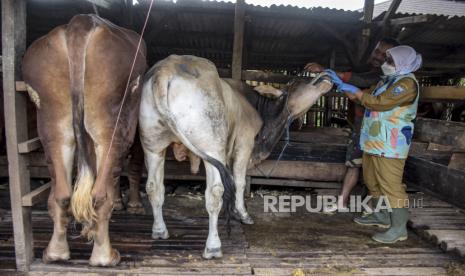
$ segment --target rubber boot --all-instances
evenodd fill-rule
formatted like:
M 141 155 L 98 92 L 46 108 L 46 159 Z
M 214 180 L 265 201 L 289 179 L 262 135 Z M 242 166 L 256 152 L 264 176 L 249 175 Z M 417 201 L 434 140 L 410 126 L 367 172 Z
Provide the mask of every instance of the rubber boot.
M 408 219 L 408 208 L 393 208 L 391 214 L 391 226 L 386 232 L 374 234 L 372 238 L 376 241 L 389 244 L 394 243 L 398 241 L 402 241 L 407 239 L 408 235 L 407 231 L 407 227 L 406 227 Z
M 377 226 L 383 228 L 389 228 L 391 225 L 390 216 L 388 210 L 384 209 L 383 209 L 378 212 L 375 211 L 376 207 L 378 204 L 379 199 L 375 198 L 372 199 L 373 212 L 369 214 L 363 214 L 359 217 L 355 217 L 353 221 L 358 224 L 368 226 Z

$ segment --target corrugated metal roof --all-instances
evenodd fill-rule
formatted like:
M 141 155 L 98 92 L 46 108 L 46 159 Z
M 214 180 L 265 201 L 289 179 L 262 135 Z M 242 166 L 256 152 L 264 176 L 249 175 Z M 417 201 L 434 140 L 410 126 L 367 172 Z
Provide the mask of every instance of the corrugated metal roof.
M 266 7 L 247 4 L 245 8 L 247 17 L 245 39 L 245 50 L 244 67 L 251 69 L 286 69 L 291 70 L 300 68 L 308 61 L 317 61 L 328 64 L 328 53 L 333 49 L 340 55 L 338 59 L 342 65 L 348 65 L 342 46 L 320 28 L 316 23 L 324 24 L 334 29 L 338 33 L 344 33 L 350 36 L 359 31 L 361 25 L 360 18 L 362 14 L 358 12 L 316 7 L 310 8 L 302 8 L 291 6 L 274 6 Z M 150 35 L 150 30 L 145 37 L 154 54 L 149 56 L 152 62 L 165 57 L 170 54 L 193 54 L 208 58 L 215 62 L 218 67 L 229 67 L 231 62 L 233 43 L 234 14 L 235 4 L 230 2 L 190 0 L 180 0 L 176 1 L 157 1 L 152 12 L 152 23 L 149 29 L 163 31 L 154 31 L 156 36 Z M 146 6 L 142 0 L 138 17 L 141 25 Z
M 465 17 L 465 1 L 443 0 L 402 0 L 402 1 L 397 10 L 396 13 L 407 14 L 413 15 L 416 14 L 426 14 L 443 16 L 454 17 L 454 16 L 461 17 Z M 392 1 L 391 0 L 374 5 L 374 11 L 373 16 L 376 17 L 387 11 Z
M 243 67 L 247 69 L 271 69 L 299 72 L 307 62 L 314 61 L 328 66 L 331 54 L 334 50 L 336 61 L 336 67 L 340 69 L 349 68 L 349 63 L 344 46 L 335 35 L 355 44 L 363 26 L 361 20 L 361 13 L 320 7 L 308 8 L 301 8 L 290 6 L 275 6 L 267 7 L 246 5 L 246 18 Z M 219 68 L 227 68 L 231 66 L 234 31 L 234 17 L 235 3 L 225 2 L 194 0 L 178 0 L 177 2 L 156 0 L 150 18 L 144 37 L 148 47 L 149 65 L 171 54 L 191 54 L 211 59 Z M 431 21 L 426 23 L 412 24 L 399 28 L 393 28 L 392 36 L 400 35 L 402 43 L 410 44 L 423 54 L 424 60 L 434 64 L 445 61 L 456 64 L 465 63 L 465 17 L 431 16 Z M 73 15 L 80 13 L 92 13 L 92 6 L 86 1 L 52 0 L 28 0 L 27 36 L 29 42 L 48 32 L 54 27 L 68 22 Z M 101 15 L 119 25 L 124 26 L 126 15 L 125 10 L 116 4 L 110 10 L 100 9 Z M 140 32 L 147 10 L 147 2 L 141 0 L 133 9 L 133 29 Z M 398 13 L 393 18 L 409 15 Z M 327 32 L 324 27 L 332 29 L 332 34 Z M 373 33 L 377 30 L 373 24 Z

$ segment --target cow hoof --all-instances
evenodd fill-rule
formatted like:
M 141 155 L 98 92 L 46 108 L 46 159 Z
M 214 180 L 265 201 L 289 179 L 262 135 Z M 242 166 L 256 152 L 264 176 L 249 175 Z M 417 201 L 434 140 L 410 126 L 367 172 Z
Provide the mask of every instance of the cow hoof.
M 241 222 L 243 224 L 250 225 L 254 224 L 254 222 L 250 215 L 246 213 L 245 214 L 243 217 L 239 212 L 240 211 L 234 210 L 234 212 L 232 214 L 233 219 L 234 219 Z
M 70 254 L 69 250 L 66 250 L 62 252 L 51 252 L 48 247 L 43 251 L 42 261 L 46 264 L 59 261 L 66 261 L 70 259 Z
M 142 207 L 129 207 L 128 205 L 127 210 L 127 211 L 129 214 L 133 214 L 144 215 L 145 213 L 145 209 Z
M 121 259 L 119 251 L 115 249 L 112 249 L 109 257 L 94 257 L 93 253 L 88 263 L 92 266 L 97 266 L 108 267 L 115 266 L 119 263 Z
M 116 211 L 120 211 L 124 209 L 124 206 L 121 199 L 118 199 L 117 201 L 116 199 L 113 205 L 113 209 Z
M 152 231 L 152 238 L 155 239 L 168 239 L 169 237 L 169 232 L 166 230 L 162 231 Z
M 223 256 L 221 248 L 205 248 L 204 253 L 203 251 L 202 257 L 205 259 L 220 258 L 224 257 Z
M 248 215 L 246 216 L 240 220 L 242 224 L 251 225 L 255 224 L 254 223 L 254 221 L 250 215 Z
M 242 221 L 241 217 L 238 211 L 235 209 L 232 213 L 232 217 L 233 219 L 238 221 Z

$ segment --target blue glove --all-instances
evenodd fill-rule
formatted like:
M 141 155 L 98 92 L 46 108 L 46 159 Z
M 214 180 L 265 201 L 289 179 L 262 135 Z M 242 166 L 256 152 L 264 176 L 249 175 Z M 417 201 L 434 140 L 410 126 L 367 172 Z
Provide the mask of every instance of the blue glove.
M 337 87 L 344 83 L 343 82 L 337 74 L 336 72 L 330 69 L 327 69 L 323 71 L 328 74 L 332 81 Z
M 359 88 L 350 84 L 346 83 L 341 83 L 341 84 L 337 86 L 337 92 L 346 92 L 351 94 L 355 94 L 356 92 L 360 90 Z

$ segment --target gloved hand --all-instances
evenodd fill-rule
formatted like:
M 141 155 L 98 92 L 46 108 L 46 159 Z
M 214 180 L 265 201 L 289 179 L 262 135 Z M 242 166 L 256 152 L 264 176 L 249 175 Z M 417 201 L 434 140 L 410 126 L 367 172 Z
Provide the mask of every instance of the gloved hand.
M 341 84 L 337 86 L 337 92 L 346 92 L 351 94 L 355 94 L 357 92 L 361 90 L 357 87 L 347 83 L 341 83 Z
M 334 84 L 338 87 L 342 84 L 343 84 L 343 82 L 339 76 L 338 76 L 336 72 L 330 69 L 327 69 L 323 71 L 328 74 L 328 75 L 331 79 Z

